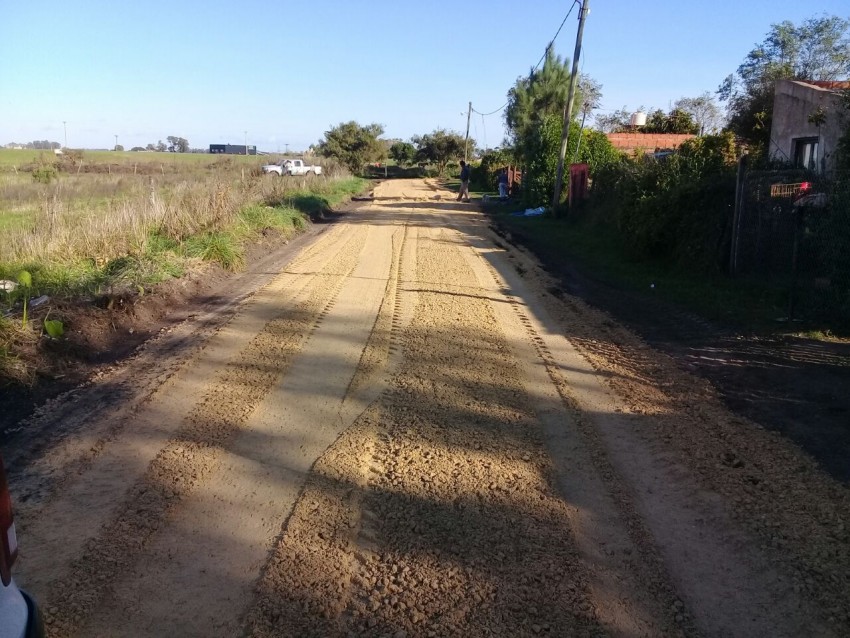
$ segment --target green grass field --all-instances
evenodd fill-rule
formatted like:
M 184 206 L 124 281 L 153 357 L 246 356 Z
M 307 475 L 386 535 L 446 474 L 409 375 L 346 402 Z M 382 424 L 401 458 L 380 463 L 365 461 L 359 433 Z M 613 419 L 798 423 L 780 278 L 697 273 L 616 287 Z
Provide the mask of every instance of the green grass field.
M 616 286 L 660 297 L 679 305 L 709 319 L 756 328 L 777 328 L 776 319 L 786 313 L 787 295 L 780 289 L 774 289 L 741 279 L 732 279 L 722 276 L 697 275 L 686 270 L 659 263 L 631 260 L 626 257 L 627 251 L 621 240 L 608 229 L 580 220 L 557 219 L 549 216 L 523 217 L 511 215 L 517 208 L 493 204 L 487 209 L 501 227 L 522 238 L 546 263 L 555 265 L 569 263 L 593 278 Z
M 298 230 L 304 218 L 330 208 L 367 188 L 368 181 L 348 175 L 332 162 L 325 163 L 327 175 L 310 178 L 262 176 L 258 166 L 270 160 L 270 156 L 227 156 L 202 154 L 110 152 L 90 151 L 57 159 L 51 152 L 0 150 L 0 162 L 8 168 L 21 160 L 30 161 L 29 170 L 22 168 L 0 171 L 0 279 L 15 279 L 22 269 L 33 273 L 33 292 L 66 297 L 95 294 L 120 282 L 123 287 L 144 286 L 182 272 L 194 260 L 217 261 L 230 270 L 241 267 L 244 245 L 264 229 L 275 229 L 287 235 Z M 138 157 L 157 164 L 157 170 L 136 172 Z M 43 164 L 65 163 L 42 174 Z M 87 170 L 69 170 L 78 165 L 81 159 Z
M 229 159 L 236 163 L 248 165 L 261 165 L 268 162 L 272 156 L 216 155 L 205 153 L 134 152 L 128 151 L 108 151 L 82 150 L 82 157 L 85 162 L 100 164 L 167 163 L 174 163 L 187 165 L 206 166 L 225 159 Z M 64 156 L 57 156 L 52 151 L 24 149 L 0 149 L 0 169 L 14 170 L 13 167 L 19 167 L 41 162 L 52 163 L 60 160 Z

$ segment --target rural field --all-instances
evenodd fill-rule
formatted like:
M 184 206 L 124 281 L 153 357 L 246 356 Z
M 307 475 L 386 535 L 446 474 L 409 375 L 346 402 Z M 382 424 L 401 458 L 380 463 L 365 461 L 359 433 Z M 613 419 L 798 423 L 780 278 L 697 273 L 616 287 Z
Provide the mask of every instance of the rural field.
M 531 254 L 494 231 L 475 204 L 457 203 L 454 194 L 434 179 L 389 179 L 332 215 L 326 209 L 367 187 L 342 175 L 316 181 L 261 179 L 235 161 L 227 166 L 192 165 L 192 181 L 153 164 L 144 175 L 130 165 L 83 177 L 68 198 L 62 176 L 43 185 L 3 172 L 3 279 L 29 264 L 52 296 L 70 290 L 126 305 L 166 279 L 156 274 L 163 263 L 235 271 L 208 283 L 192 307 L 133 352 L 3 431 L 3 451 L 15 500 L 20 552 L 15 577 L 43 606 L 49 636 L 719 636 L 845 636 L 850 634 L 850 498 L 846 485 L 790 440 L 731 410 L 712 385 L 605 313 L 562 288 Z M 123 278 L 98 280 L 109 263 L 129 264 Z M 222 234 L 207 252 L 186 249 L 192 240 Z M 147 219 L 134 233 L 119 232 L 122 206 L 128 220 Z M 31 190 L 38 187 L 44 200 L 30 212 Z
M 68 348 L 91 351 L 95 340 L 103 342 L 104 353 L 116 345 L 97 324 L 106 320 L 113 332 L 125 316 L 113 311 L 135 307 L 150 291 L 202 276 L 211 276 L 211 266 L 227 271 L 238 271 L 245 265 L 246 251 L 263 239 L 285 241 L 306 229 L 310 220 L 364 189 L 368 183 L 329 162 L 324 176 L 314 178 L 283 178 L 262 175 L 260 166 L 274 158 L 250 156 L 214 156 L 201 154 L 71 151 L 57 157 L 46 151 L 0 150 L 0 280 L 5 281 L 0 297 L 4 316 L 0 316 L 0 379 L 26 388 L 39 379 L 78 377 L 62 365 Z M 62 323 L 63 341 L 38 342 L 46 316 Z M 39 308 L 25 308 L 24 299 L 50 299 Z M 94 305 L 108 308 L 110 317 L 90 310 Z M 21 320 L 21 314 L 31 309 L 32 321 Z M 137 342 L 138 336 L 124 339 Z

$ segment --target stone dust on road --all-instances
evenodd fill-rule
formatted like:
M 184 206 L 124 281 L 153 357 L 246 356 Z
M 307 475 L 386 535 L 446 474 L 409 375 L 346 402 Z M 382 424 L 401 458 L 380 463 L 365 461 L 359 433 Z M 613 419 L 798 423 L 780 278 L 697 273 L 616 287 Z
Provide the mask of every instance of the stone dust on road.
M 151 396 L 112 423 L 55 444 L 53 492 L 20 506 L 22 546 L 18 579 L 43 602 L 49 636 L 678 636 L 837 636 L 850 634 L 850 499 L 848 493 L 788 443 L 726 413 L 714 395 L 602 314 L 572 298 L 548 294 L 552 283 L 527 254 L 494 236 L 480 212 L 429 180 L 395 180 L 378 185 L 373 201 L 351 210 L 319 236 L 168 376 Z M 782 487 L 782 511 L 776 505 L 775 485 Z M 75 461 L 73 450 L 85 450 L 86 463 Z

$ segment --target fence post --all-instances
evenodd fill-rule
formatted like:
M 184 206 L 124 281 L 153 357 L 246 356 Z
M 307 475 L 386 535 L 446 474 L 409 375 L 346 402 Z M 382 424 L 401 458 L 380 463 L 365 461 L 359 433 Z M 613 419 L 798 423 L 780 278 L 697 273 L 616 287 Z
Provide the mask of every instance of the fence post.
M 730 252 L 730 257 L 729 270 L 731 276 L 737 273 L 737 261 L 740 230 L 740 220 L 742 212 L 743 190 L 743 185 L 746 173 L 747 155 L 745 152 L 739 157 L 737 170 L 734 208 Z

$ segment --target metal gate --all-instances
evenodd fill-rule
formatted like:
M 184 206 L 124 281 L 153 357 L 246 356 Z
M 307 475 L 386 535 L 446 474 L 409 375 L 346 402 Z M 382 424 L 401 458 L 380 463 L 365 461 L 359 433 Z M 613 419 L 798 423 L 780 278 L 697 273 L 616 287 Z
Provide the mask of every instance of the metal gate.
M 850 324 L 850 182 L 847 174 L 820 174 L 799 170 L 747 171 L 739 187 L 737 213 L 734 220 L 730 265 L 731 274 L 748 276 L 761 282 L 787 298 L 787 318 L 834 319 Z

